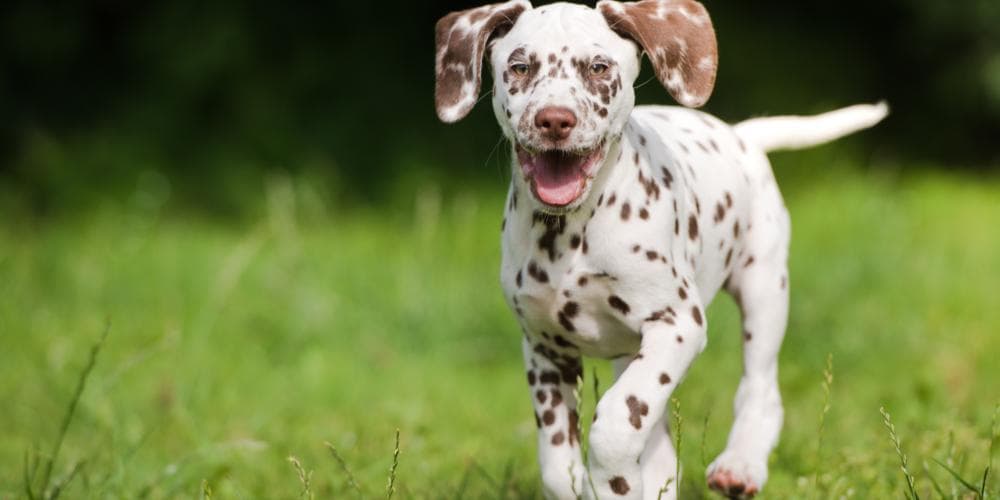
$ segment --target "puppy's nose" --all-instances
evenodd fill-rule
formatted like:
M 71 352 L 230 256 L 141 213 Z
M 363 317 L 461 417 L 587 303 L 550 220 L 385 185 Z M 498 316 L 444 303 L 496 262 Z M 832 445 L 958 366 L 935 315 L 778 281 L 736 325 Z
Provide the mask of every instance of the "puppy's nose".
M 568 138 L 572 130 L 577 123 L 577 119 L 572 110 L 562 107 L 549 106 L 539 110 L 535 117 L 535 126 L 538 128 L 542 135 L 554 141 L 559 141 Z

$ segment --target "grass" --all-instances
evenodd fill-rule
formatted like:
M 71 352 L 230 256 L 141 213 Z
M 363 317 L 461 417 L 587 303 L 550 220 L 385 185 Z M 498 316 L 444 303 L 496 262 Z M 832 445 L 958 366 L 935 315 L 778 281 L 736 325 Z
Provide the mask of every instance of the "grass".
M 261 219 L 243 226 L 161 210 L 136 198 L 50 219 L 7 217 L 0 226 L 0 499 L 25 496 L 24 453 L 52 463 L 49 486 L 59 483 L 64 498 L 125 497 L 506 498 L 539 498 L 533 419 L 520 365 L 519 334 L 497 287 L 499 209 L 503 202 L 500 190 L 459 192 L 442 198 L 433 187 L 415 186 L 404 209 L 336 211 L 319 202 L 304 182 L 278 179 L 266 188 Z M 765 493 L 770 498 L 1000 497 L 1000 483 L 991 469 L 997 437 L 996 410 L 1000 397 L 1000 308 L 996 308 L 996 280 L 1000 273 L 1000 180 L 928 172 L 864 173 L 845 168 L 778 167 L 795 227 L 791 261 L 792 312 L 780 366 L 786 422 Z M 710 308 L 710 343 L 675 395 L 684 407 L 681 485 L 683 498 L 710 498 L 703 481 L 704 464 L 724 447 L 740 365 L 738 314 L 731 300 L 721 295 Z M 913 493 L 884 427 L 880 407 L 891 409 L 893 429 L 908 454 Z M 88 371 L 87 353 L 110 317 L 114 326 L 95 367 Z M 583 388 L 612 380 L 606 362 L 588 362 Z M 836 386 L 826 360 L 831 352 L 837 360 Z M 72 422 L 61 421 L 73 400 Z

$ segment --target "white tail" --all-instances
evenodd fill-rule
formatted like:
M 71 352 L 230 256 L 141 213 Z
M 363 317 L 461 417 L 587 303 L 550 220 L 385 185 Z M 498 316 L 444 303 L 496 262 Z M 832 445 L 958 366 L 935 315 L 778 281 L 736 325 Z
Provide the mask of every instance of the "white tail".
M 828 142 L 849 134 L 875 125 L 888 115 L 889 111 L 887 103 L 883 101 L 876 104 L 860 104 L 813 116 L 779 116 L 750 119 L 736 124 L 734 128 L 737 134 L 747 141 L 756 145 L 766 152 L 778 150 L 799 149 L 810 147 Z

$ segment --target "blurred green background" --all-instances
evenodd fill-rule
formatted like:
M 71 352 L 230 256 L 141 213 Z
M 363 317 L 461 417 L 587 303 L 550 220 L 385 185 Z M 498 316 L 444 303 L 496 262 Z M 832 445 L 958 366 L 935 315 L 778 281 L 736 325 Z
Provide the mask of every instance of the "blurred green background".
M 192 498 L 211 490 L 220 498 L 293 498 L 308 490 L 321 498 L 383 497 L 397 429 L 401 432 L 396 498 L 539 498 L 533 421 L 520 363 L 519 334 L 497 284 L 500 212 L 509 174 L 508 153 L 486 102 L 456 126 L 437 123 L 433 108 L 433 25 L 445 13 L 478 4 L 449 2 L 332 2 L 316 5 L 268 2 L 44 2 L 13 0 L 0 7 L 0 465 L 0 499 L 16 498 L 44 488 L 40 476 L 24 480 L 25 459 L 53 460 L 49 497 L 60 483 L 67 498 Z M 921 497 L 969 498 L 974 496 L 954 475 L 977 485 L 997 456 L 1000 365 L 1000 314 L 995 300 L 1000 246 L 1000 2 L 904 0 L 819 2 L 708 0 L 720 43 L 720 74 L 708 111 L 732 122 L 762 114 L 813 113 L 860 102 L 888 99 L 893 114 L 876 128 L 820 148 L 771 156 L 793 219 L 791 318 L 780 367 L 787 421 L 765 492 L 771 498 L 883 498 L 900 496 L 906 483 L 878 407 L 890 410 Z M 710 344 L 678 392 L 684 423 L 682 498 L 707 498 L 703 468 L 724 446 L 740 366 L 738 316 L 730 298 L 720 296 L 709 311 Z M 90 348 L 110 319 L 111 331 L 57 455 L 53 448 Z M 639 103 L 671 103 L 647 66 L 637 81 Z M 607 364 L 587 362 L 587 386 L 611 383 Z M 292 454 L 314 475 L 307 489 L 286 458 Z M 833 356 L 833 384 L 821 385 L 828 354 Z M 995 470 L 983 487 L 987 495 L 1000 496 Z M 345 473 L 323 442 L 337 448 L 352 474 Z
M 491 186 L 502 184 L 504 153 L 491 155 L 500 135 L 486 104 L 458 126 L 438 124 L 433 113 L 433 24 L 443 13 L 477 5 L 472 2 L 333 2 L 295 6 L 269 2 L 171 0 L 158 2 L 42 2 L 16 0 L 5 3 L 0 20 L 0 181 L 4 200 L 40 213 L 61 209 L 76 210 L 108 198 L 120 199 L 152 181 L 168 187 L 170 204 L 216 214 L 239 215 L 255 205 L 266 173 L 278 170 L 312 176 L 337 203 L 376 203 L 398 194 L 394 186 L 433 175 L 455 185 L 475 181 Z M 717 89 L 706 110 L 732 122 L 760 114 L 815 112 L 860 101 L 889 100 L 894 118 L 854 141 L 887 162 L 935 162 L 948 168 L 988 169 L 1000 161 L 997 135 L 1000 122 L 1000 4 L 991 0 L 968 0 L 958 3 L 917 0 L 814 2 L 765 0 L 750 2 L 706 2 L 718 31 L 721 61 Z M 640 88 L 639 103 L 671 103 L 655 79 Z M 653 74 L 646 69 L 637 85 Z

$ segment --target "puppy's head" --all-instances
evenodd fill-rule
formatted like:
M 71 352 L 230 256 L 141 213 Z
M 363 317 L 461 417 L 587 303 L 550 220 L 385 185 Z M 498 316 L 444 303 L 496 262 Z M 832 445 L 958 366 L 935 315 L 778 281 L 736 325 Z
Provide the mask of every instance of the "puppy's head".
M 633 85 L 639 70 L 640 48 L 649 56 L 660 81 L 680 104 L 697 108 L 707 100 L 714 85 L 717 62 L 715 35 L 708 15 L 701 3 L 691 0 L 646 0 L 628 3 L 603 0 L 594 8 L 557 2 L 534 10 L 526 0 L 515 0 L 450 14 L 439 21 L 436 28 L 436 106 L 439 119 L 451 123 L 467 115 L 478 99 L 483 58 L 488 58 L 493 69 L 493 107 L 502 130 L 513 146 L 522 179 L 545 210 L 559 213 L 579 206 L 586 198 L 611 146 L 619 139 L 634 103 Z

